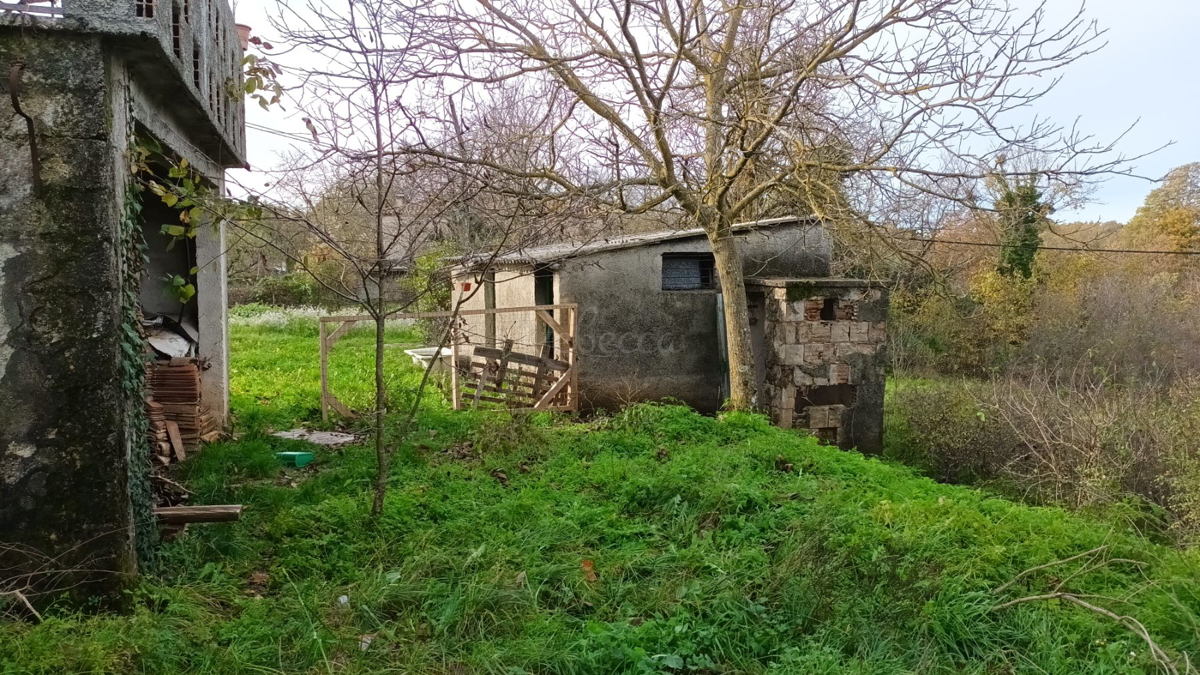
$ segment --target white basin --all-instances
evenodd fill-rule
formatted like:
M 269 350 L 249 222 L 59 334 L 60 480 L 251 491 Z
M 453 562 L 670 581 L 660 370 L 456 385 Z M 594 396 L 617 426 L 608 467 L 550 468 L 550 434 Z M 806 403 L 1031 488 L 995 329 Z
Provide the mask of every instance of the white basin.
M 404 350 L 404 353 L 410 356 L 414 364 L 422 367 L 423 369 L 428 368 L 430 363 L 436 356 L 437 360 L 432 369 L 431 373 L 449 373 L 451 368 L 451 361 L 453 352 L 450 348 L 426 347 Z

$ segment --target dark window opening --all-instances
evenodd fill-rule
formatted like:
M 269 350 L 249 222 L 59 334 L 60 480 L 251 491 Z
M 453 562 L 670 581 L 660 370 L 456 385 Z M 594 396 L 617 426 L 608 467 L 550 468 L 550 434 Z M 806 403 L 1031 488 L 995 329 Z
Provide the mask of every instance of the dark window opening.
M 180 7 L 178 3 L 174 3 L 172 9 L 172 37 L 173 51 L 176 58 L 182 59 L 181 28 L 181 24 Z
M 135 15 L 140 18 L 153 18 L 155 9 L 154 0 L 136 0 L 135 5 Z
M 662 255 L 662 290 L 667 291 L 702 290 L 712 290 L 717 288 L 717 280 L 713 255 L 709 253 L 699 253 L 673 254 L 667 253 Z
M 856 386 L 848 384 L 831 385 L 802 388 L 797 394 L 795 410 L 799 412 L 811 407 L 839 405 L 847 407 L 854 407 L 856 400 Z
M 190 4 L 189 0 L 183 0 L 183 17 L 185 21 L 190 21 Z
M 837 309 L 838 301 L 834 298 L 826 298 L 821 309 L 820 316 L 820 321 L 835 321 L 837 318 Z
M 192 63 L 193 71 L 193 81 L 198 94 L 201 90 L 202 78 L 202 72 L 201 51 L 198 41 L 193 41 Z

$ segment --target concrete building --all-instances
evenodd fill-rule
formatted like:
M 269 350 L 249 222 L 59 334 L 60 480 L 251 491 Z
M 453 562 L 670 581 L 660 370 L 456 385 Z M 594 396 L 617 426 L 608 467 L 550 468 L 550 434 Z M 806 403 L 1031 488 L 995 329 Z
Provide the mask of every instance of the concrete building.
M 186 159 L 212 188 L 222 189 L 224 168 L 244 165 L 243 107 L 228 91 L 240 80 L 242 50 L 226 0 L 61 0 L 56 3 L 0 0 L 0 83 L 4 112 L 0 117 L 0 542 L 22 546 L 0 553 L 0 569 L 37 593 L 71 585 L 73 594 L 118 604 L 122 587 L 154 540 L 155 526 L 150 511 L 145 434 L 142 319 L 155 313 L 170 315 L 194 334 L 192 350 L 207 366 L 202 378 L 204 401 L 221 424 L 227 415 L 227 356 L 223 227 L 203 226 L 195 240 L 169 250 L 160 226 L 180 219 L 153 195 L 135 191 L 128 150 L 135 139 L 153 139 L 167 159 Z M 185 306 L 167 298 L 161 276 L 189 273 L 197 265 L 195 298 Z M 36 573 L 52 559 L 54 568 L 88 570 L 61 577 Z
M 685 230 L 622 237 L 582 244 L 556 244 L 500 256 L 484 271 L 481 258 L 467 259 L 453 274 L 455 301 L 464 298 L 462 310 L 573 303 L 579 306 L 577 354 L 581 408 L 614 410 L 632 401 L 674 398 L 708 414 L 719 409 L 728 393 L 722 306 L 711 250 L 702 230 Z M 761 404 L 781 426 L 811 428 L 806 408 L 782 405 L 784 381 L 767 382 L 768 373 L 785 369 L 784 360 L 795 357 L 795 348 L 775 348 L 794 344 L 796 332 L 790 325 L 787 342 L 774 326 L 782 321 L 764 284 L 799 279 L 811 299 L 836 296 L 859 282 L 828 279 L 833 244 L 821 224 L 811 219 L 783 218 L 734 226 L 740 242 L 751 300 L 758 313 L 755 329 Z M 548 339 L 531 313 L 463 317 L 460 321 L 466 341 L 488 345 L 501 338 L 513 340 L 517 349 L 532 353 Z M 870 394 L 847 406 L 847 424 L 814 418 L 825 437 L 842 445 L 877 451 L 883 401 Z M 860 381 L 882 382 L 882 325 L 873 333 L 879 358 L 855 367 L 853 380 L 847 369 L 846 387 L 857 387 Z M 844 365 L 835 349 L 831 358 Z M 793 411 L 791 418 L 781 415 L 786 408 Z M 886 298 L 876 298 L 886 309 Z M 845 429 L 831 435 L 830 428 Z

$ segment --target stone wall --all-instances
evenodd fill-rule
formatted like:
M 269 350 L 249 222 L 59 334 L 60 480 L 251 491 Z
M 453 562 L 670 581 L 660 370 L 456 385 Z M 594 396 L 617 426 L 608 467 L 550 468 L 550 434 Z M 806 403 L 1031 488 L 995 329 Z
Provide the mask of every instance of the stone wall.
M 138 552 L 149 561 L 156 526 L 149 511 L 148 459 L 145 455 L 143 364 L 138 332 L 138 286 L 161 283 L 143 274 L 140 227 L 124 216 L 127 195 L 136 207 L 126 151 L 134 134 L 157 138 L 168 156 L 183 157 L 219 190 L 223 168 L 242 164 L 242 103 L 223 95 L 225 80 L 237 77 L 240 52 L 226 2 L 158 2 L 153 16 L 137 16 L 134 3 L 108 0 L 72 0 L 50 14 L 0 14 L 0 164 L 0 545 L 0 591 L 23 590 L 42 604 L 66 590 L 88 608 L 119 607 L 129 599 L 123 591 L 138 568 Z M 200 322 L 199 354 L 213 366 L 204 378 L 205 398 L 219 420 L 226 414 L 226 368 L 224 251 L 223 230 L 204 228 L 196 244 L 196 258 L 208 262 L 196 277 Z M 11 105 L 9 75 L 15 63 L 24 63 L 17 100 L 34 127 Z
M 121 371 L 121 257 L 118 226 L 122 189 L 110 138 L 112 119 L 102 36 L 61 33 L 25 35 L 0 28 L 0 62 L 7 77 L 10 63 L 20 58 L 26 64 L 19 101 L 24 111 L 35 119 L 43 194 L 36 196 L 26 120 L 6 109 L 0 125 L 0 542 L 20 544 L 21 549 L 0 551 L 0 569 L 11 575 L 0 583 L 41 585 L 55 581 L 82 597 L 99 597 L 103 603 L 120 603 L 123 580 L 136 569 L 129 484 L 129 443 Z M 75 569 L 94 572 L 57 578 L 51 572 Z M 3 108 L 10 108 L 7 80 L 1 85 Z M 33 576 L 20 577 L 12 570 L 21 570 Z
M 874 454 L 882 449 L 882 421 L 885 378 L 887 298 L 885 289 L 857 280 L 815 278 L 795 280 L 766 280 L 749 283 L 762 400 L 769 406 L 772 422 L 780 427 L 806 429 L 823 440 L 847 448 L 856 447 L 861 451 Z

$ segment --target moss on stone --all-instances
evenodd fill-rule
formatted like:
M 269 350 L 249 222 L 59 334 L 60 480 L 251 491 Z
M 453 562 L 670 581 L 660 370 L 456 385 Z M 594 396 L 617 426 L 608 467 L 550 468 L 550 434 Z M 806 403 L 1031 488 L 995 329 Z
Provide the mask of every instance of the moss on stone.
M 790 303 L 809 299 L 819 294 L 819 289 L 817 284 L 813 282 L 803 281 L 794 281 L 788 283 L 786 287 L 787 299 Z

